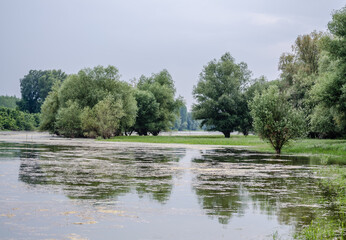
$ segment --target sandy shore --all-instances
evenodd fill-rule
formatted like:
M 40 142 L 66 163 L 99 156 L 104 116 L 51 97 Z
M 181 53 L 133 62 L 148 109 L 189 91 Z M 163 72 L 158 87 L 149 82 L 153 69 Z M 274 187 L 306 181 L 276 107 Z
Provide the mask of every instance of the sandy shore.
M 246 146 L 235 146 L 213 145 L 203 145 L 183 144 L 149 143 L 123 142 L 114 142 L 96 141 L 95 139 L 79 138 L 64 138 L 49 134 L 48 132 L 22 131 L 14 132 L 16 131 L 4 131 L 0 133 L 0 142 L 18 143 L 35 144 L 51 145 L 68 146 L 72 146 L 95 147 L 102 148 L 125 147 L 131 147 L 170 148 L 175 148 L 198 149 L 205 150 L 229 147 L 236 148 L 246 148 Z

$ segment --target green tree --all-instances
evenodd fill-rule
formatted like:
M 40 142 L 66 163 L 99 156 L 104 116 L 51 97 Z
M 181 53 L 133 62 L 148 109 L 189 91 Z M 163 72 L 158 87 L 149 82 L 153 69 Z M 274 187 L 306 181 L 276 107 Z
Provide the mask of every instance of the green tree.
M 59 108 L 56 118 L 56 128 L 58 133 L 66 137 L 79 137 L 83 136 L 83 133 L 81 123 L 81 113 L 82 111 L 78 103 L 72 101 L 68 101 L 65 105 L 65 107 Z
M 2 107 L 0 107 L 0 130 L 10 130 L 14 131 L 19 130 L 33 130 L 37 128 L 39 123 L 39 121 L 38 114 L 31 114 L 14 109 Z
M 318 64 L 320 52 L 321 51 L 319 42 L 323 33 L 314 31 L 314 32 L 305 35 L 301 35 L 297 37 L 295 43 L 292 47 L 293 53 L 283 53 L 280 57 L 278 69 L 281 71 L 281 77 L 286 84 L 286 87 L 292 86 L 295 81 L 295 75 L 299 72 L 303 72 L 309 75 L 318 73 Z
M 151 131 L 155 126 L 155 121 L 158 119 L 159 115 L 159 104 L 156 100 L 154 95 L 151 92 L 147 91 L 137 90 L 135 96 L 137 102 L 138 110 L 136 121 L 134 127 L 134 131 L 135 131 L 140 135 L 147 135 L 149 131 Z
M 247 69 L 247 65 L 243 62 L 236 64 L 234 59 L 228 52 L 221 57 L 219 61 L 214 60 L 210 62 L 204 68 L 199 80 L 198 84 L 194 87 L 193 94 L 197 102 L 192 109 L 194 118 L 202 120 L 201 124 L 206 126 L 211 130 L 221 131 L 226 138 L 230 137 L 230 133 L 236 130 L 239 130 L 243 121 L 247 119 L 246 112 L 244 112 L 246 102 L 243 95 L 246 87 L 249 83 L 251 72 Z
M 154 96 L 156 101 L 159 105 L 158 115 L 148 131 L 154 136 L 158 135 L 161 131 L 168 130 L 173 126 L 176 114 L 179 108 L 182 103 L 182 99 L 175 99 L 175 92 L 176 92 L 173 79 L 167 70 L 163 70 L 157 74 L 154 74 L 150 77 L 141 76 L 137 85 L 138 90 L 146 91 L 150 92 Z
M 255 131 L 260 137 L 262 139 L 270 142 L 277 154 L 280 154 L 282 147 L 292 139 L 304 136 L 305 132 L 304 125 L 304 118 L 302 113 L 292 107 L 291 105 L 287 104 L 287 100 L 283 94 L 279 92 L 278 87 L 274 85 L 265 90 L 262 94 L 256 93 L 254 99 L 250 103 L 251 114 L 253 119 L 253 124 Z
M 346 135 L 346 46 L 346 7 L 334 12 L 331 23 L 329 21 L 328 28 L 333 35 L 334 36 L 326 36 L 323 40 L 322 44 L 328 55 L 326 57 L 328 60 L 324 62 L 324 68 L 326 71 L 321 74 L 317 80 L 317 83 L 312 92 L 316 102 L 320 105 L 318 111 L 323 108 L 324 109 L 331 113 L 333 120 L 337 126 L 336 126 L 339 130 L 339 135 Z
M 0 96 L 0 107 L 12 108 L 12 109 L 16 108 L 17 104 L 17 103 L 20 99 L 16 98 L 18 97 L 13 96 L 9 96 L 5 95 L 7 96 Z
M 115 100 L 113 96 L 109 94 L 109 96 L 105 98 L 99 102 L 91 109 L 89 107 L 85 107 L 81 115 L 81 123 L 83 131 L 85 136 L 92 137 L 100 136 L 104 138 L 109 138 L 113 136 L 119 130 L 120 126 L 120 121 L 124 114 L 123 105 L 121 99 Z
M 55 82 L 61 82 L 65 80 L 67 76 L 65 73 L 60 70 L 48 70 L 44 71 L 38 70 L 30 70 L 28 74 L 24 76 L 24 78 L 20 80 L 20 83 L 22 99 L 19 101 L 17 103 L 20 110 L 29 112 L 30 113 L 39 113 L 41 109 L 41 106 L 51 89 Z
M 120 81 L 120 76 L 117 69 L 113 66 L 109 66 L 105 68 L 101 66 L 97 66 L 92 69 L 88 68 L 82 70 L 75 74 L 70 75 L 63 83 L 55 85 L 46 100 L 42 107 L 42 117 L 41 129 L 66 136 L 83 136 L 83 131 L 86 136 L 93 137 L 99 136 L 108 137 L 111 135 L 117 135 L 128 132 L 134 124 L 137 111 L 137 104 L 134 95 L 134 89 L 127 83 Z M 70 119 L 63 119 L 70 117 L 71 109 L 75 109 L 79 115 L 83 112 L 83 116 L 87 116 L 93 117 L 88 123 L 85 117 L 82 125 L 81 116 L 76 116 Z M 114 115 L 110 114 L 105 108 L 107 106 L 114 110 Z M 101 118 L 100 108 L 105 111 L 105 115 Z M 108 116 L 113 116 L 115 122 L 110 121 Z M 113 98 L 112 103 L 109 102 L 108 98 Z M 93 120 L 97 120 L 97 124 L 92 124 Z M 75 128 L 72 133 L 68 133 L 72 128 Z M 110 134 L 109 129 L 116 131 Z M 64 127 L 65 122 L 68 126 Z M 119 120 L 119 126 L 117 125 Z
M 176 115 L 176 119 L 174 123 L 174 128 L 173 126 L 172 130 L 176 130 L 181 131 L 188 130 L 188 117 L 187 108 L 185 104 L 183 103 L 179 110 L 178 114 Z
M 200 130 L 200 127 L 199 127 L 201 123 L 201 121 L 196 120 L 193 118 L 193 114 L 190 112 L 188 112 L 187 115 L 187 129 L 193 131 Z
M 49 131 L 51 133 L 58 134 L 57 127 L 56 129 L 57 114 L 60 106 L 59 101 L 59 89 L 61 84 L 58 81 L 53 87 L 51 92 L 49 93 L 42 106 L 41 107 L 41 116 L 40 129 L 43 130 Z
M 320 74 L 321 74 L 319 64 L 323 55 L 323 52 L 321 46 L 321 42 L 325 35 L 320 32 L 314 32 L 304 35 L 297 36 L 295 43 L 292 47 L 293 53 L 288 53 L 281 55 L 279 63 L 279 70 L 281 70 L 281 82 L 280 86 L 282 91 L 286 94 L 288 102 L 295 108 L 302 110 L 306 119 L 309 119 L 314 110 L 316 103 L 312 100 L 311 91 L 315 84 Z M 309 131 L 309 136 L 313 136 L 317 133 L 314 132 L 315 128 L 311 126 L 311 121 L 305 121 L 306 127 Z

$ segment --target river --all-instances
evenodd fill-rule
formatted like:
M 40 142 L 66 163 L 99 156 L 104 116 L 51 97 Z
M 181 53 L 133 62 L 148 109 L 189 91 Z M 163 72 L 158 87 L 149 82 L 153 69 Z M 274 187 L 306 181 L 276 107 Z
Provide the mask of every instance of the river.
M 3 133 L 0 137 L 0 239 L 185 239 L 273 239 L 273 234 L 283 239 L 291 239 L 294 233 L 317 216 L 332 214 L 328 207 L 319 202 L 321 195 L 315 173 L 320 166 L 320 159 L 306 156 L 277 156 L 270 154 L 263 154 L 235 148 L 222 148 L 210 146 L 157 145 L 96 142 L 92 140 L 61 139 L 42 134 L 31 135 Z

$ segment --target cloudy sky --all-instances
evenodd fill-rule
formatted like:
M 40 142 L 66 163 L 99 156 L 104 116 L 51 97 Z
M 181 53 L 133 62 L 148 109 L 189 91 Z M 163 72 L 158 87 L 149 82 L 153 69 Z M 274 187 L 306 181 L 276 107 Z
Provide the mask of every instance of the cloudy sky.
M 147 76 L 165 69 L 170 72 L 176 84 L 177 94 L 183 96 L 189 106 L 193 103 L 192 90 L 204 65 L 213 59 L 217 59 L 226 52 L 230 52 L 237 62 L 246 62 L 254 78 L 264 75 L 271 81 L 279 76 L 277 65 L 280 54 L 291 50 L 291 46 L 298 35 L 310 33 L 314 30 L 325 31 L 333 10 L 342 8 L 346 4 L 346 0 L 194 0 L 129 0 L 125 1 L 111 0 L 0 0 L 0 95 L 15 95 L 20 98 L 20 80 L 31 69 L 61 69 L 67 73 L 75 73 L 86 67 L 114 65 L 118 68 L 123 80 L 128 81 L 143 74 Z

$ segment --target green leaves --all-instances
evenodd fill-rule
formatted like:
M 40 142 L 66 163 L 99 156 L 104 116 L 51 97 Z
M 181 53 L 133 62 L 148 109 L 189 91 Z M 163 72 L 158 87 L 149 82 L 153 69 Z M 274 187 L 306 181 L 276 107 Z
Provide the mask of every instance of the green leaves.
M 281 94 L 277 86 L 274 85 L 265 90 L 262 94 L 256 93 L 254 99 L 249 103 L 253 120 L 253 124 L 255 131 L 261 138 L 270 142 L 279 155 L 282 147 L 289 142 L 289 140 L 304 136 L 306 133 L 304 126 L 305 126 L 304 122 L 305 120 L 301 112 L 295 109 L 290 105 L 287 102 L 283 94 Z
M 88 137 L 95 137 L 100 136 L 104 138 L 109 138 L 115 134 L 120 128 L 120 120 L 125 114 L 123 107 L 122 100 L 120 99 L 116 100 L 110 95 L 104 99 L 99 102 L 91 109 L 88 106 L 84 109 L 81 115 L 81 123 L 84 135 Z
M 134 131 L 135 131 L 140 135 L 146 135 L 155 128 L 156 120 L 158 119 L 159 115 L 159 108 L 160 104 L 156 101 L 156 99 L 152 92 L 147 91 L 137 90 L 135 96 L 137 102 L 138 110 L 136 121 L 134 127 Z
M 65 73 L 60 70 L 48 70 L 44 71 L 38 70 L 30 70 L 29 74 L 25 75 L 23 79 L 20 80 L 21 91 L 22 99 L 18 103 L 19 108 L 23 111 L 27 111 L 30 113 L 39 113 L 41 109 L 41 106 L 51 89 L 55 82 L 61 82 L 65 80 L 67 76 Z
M 154 74 L 150 77 L 141 76 L 137 85 L 137 89 L 149 93 L 145 96 L 143 92 L 138 92 L 137 97 L 139 109 L 135 129 L 140 135 L 145 135 L 149 132 L 154 135 L 158 135 L 160 131 L 168 130 L 174 123 L 176 113 L 177 113 L 182 102 L 179 98 L 175 100 L 175 92 L 174 81 L 166 69 L 156 74 Z M 145 106 L 145 101 L 149 103 L 149 105 Z
M 247 103 L 244 99 L 243 92 L 248 84 L 251 73 L 247 68 L 247 64 L 243 63 L 236 64 L 234 59 L 228 52 L 221 57 L 219 61 L 214 60 L 210 62 L 204 68 L 200 75 L 200 79 L 198 83 L 194 88 L 193 93 L 194 97 L 197 101 L 192 110 L 195 119 L 199 119 L 202 120 L 202 125 L 206 125 L 211 130 L 223 132 L 227 138 L 231 132 L 240 129 L 243 121 L 249 121 L 243 110 L 247 108 Z
M 70 75 L 60 86 L 56 85 L 50 93 L 42 107 L 42 118 L 41 129 L 66 136 L 73 137 L 87 136 L 92 137 L 101 136 L 105 138 L 120 134 L 130 129 L 133 125 L 135 121 L 137 110 L 137 105 L 134 96 L 134 89 L 128 84 L 119 80 L 120 76 L 117 69 L 113 66 L 109 66 L 105 68 L 100 65 L 92 69 L 88 68 L 80 71 L 76 74 Z
M 15 130 L 33 130 L 37 128 L 39 123 L 39 118 L 38 114 L 32 114 L 20 111 L 16 109 L 12 109 L 4 107 L 0 107 L 0 130 Z

